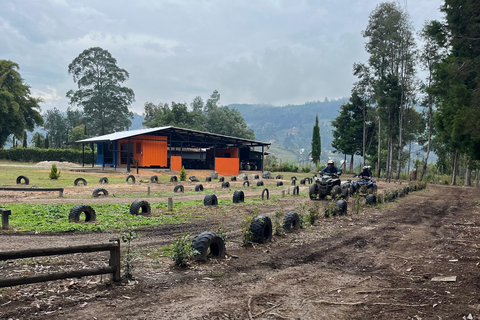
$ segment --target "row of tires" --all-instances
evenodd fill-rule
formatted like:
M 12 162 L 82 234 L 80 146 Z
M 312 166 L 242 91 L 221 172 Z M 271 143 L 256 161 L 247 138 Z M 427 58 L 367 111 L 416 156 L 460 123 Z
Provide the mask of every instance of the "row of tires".
M 85 204 L 76 205 L 70 210 L 68 218 L 70 223 L 80 222 L 80 219 L 83 213 L 85 217 L 85 222 L 92 222 L 96 221 L 96 213 L 94 209 L 90 206 Z M 151 213 L 151 207 L 148 201 L 142 200 L 135 200 L 130 207 L 130 214 L 135 215 L 146 215 Z

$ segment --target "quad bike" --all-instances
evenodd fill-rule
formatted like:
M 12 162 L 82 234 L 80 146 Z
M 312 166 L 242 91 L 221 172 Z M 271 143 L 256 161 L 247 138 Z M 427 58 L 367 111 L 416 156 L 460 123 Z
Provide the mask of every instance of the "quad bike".
M 360 178 L 358 181 L 354 181 L 348 180 L 348 183 L 350 183 L 352 187 L 352 193 L 357 193 L 360 197 L 365 197 L 367 205 L 376 204 L 376 199 L 377 189 L 376 182 L 372 180 Z
M 348 188 L 342 186 L 341 181 L 338 175 L 334 174 L 324 173 L 318 177 L 314 176 L 314 180 L 309 189 L 309 196 L 311 200 L 319 199 L 323 199 L 327 196 L 331 196 L 334 200 L 339 197 L 348 198 L 350 193 Z

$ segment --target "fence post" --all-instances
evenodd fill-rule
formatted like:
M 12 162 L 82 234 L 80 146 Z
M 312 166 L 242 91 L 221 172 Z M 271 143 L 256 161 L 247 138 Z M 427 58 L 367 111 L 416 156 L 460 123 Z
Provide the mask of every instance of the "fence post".
M 2 216 L 2 229 L 4 230 L 8 230 L 9 228 L 9 215 L 11 215 L 11 210 L 4 209 L 0 209 Z
M 150 186 L 148 186 L 148 191 L 147 195 L 150 196 Z
M 285 198 L 285 190 L 282 190 L 282 198 Z
M 173 200 L 170 196 L 168 199 L 168 211 L 172 211 L 173 209 Z
M 111 266 L 115 267 L 115 271 L 112 275 L 112 281 L 117 282 L 121 281 L 120 268 L 121 263 L 120 248 L 120 240 L 118 239 L 111 239 L 110 242 L 115 242 L 119 245 L 115 247 L 111 249 L 110 248 L 110 253 L 109 266 Z

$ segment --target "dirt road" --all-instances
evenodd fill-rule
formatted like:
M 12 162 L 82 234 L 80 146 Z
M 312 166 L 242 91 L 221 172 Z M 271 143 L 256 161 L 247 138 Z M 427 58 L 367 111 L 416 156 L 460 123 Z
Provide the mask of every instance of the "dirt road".
M 232 212 L 187 225 L 159 227 L 143 231 L 135 245 L 139 253 L 138 259 L 134 262 L 136 281 L 127 285 L 113 285 L 100 281 L 100 277 L 93 277 L 0 289 L 0 318 L 5 319 L 195 319 L 463 319 L 477 319 L 480 315 L 479 289 L 480 281 L 480 257 L 478 251 L 480 220 L 478 204 L 480 191 L 475 188 L 429 186 L 426 190 L 413 193 L 384 208 L 367 209 L 359 214 L 350 214 L 345 217 L 321 218 L 315 225 L 281 237 L 276 236 L 271 243 L 247 248 L 240 247 L 241 227 L 244 212 Z M 214 220 L 221 220 L 228 232 L 227 259 L 192 264 L 187 270 L 173 267 L 171 261 L 157 255 L 159 246 L 170 242 L 184 232 L 194 233 L 211 229 Z M 107 239 L 114 234 L 72 235 L 0 235 L 0 250 L 5 250 L 5 246 L 24 247 L 27 242 L 32 246 L 55 245 L 92 240 Z M 56 263 L 53 268 L 74 265 L 81 266 L 102 261 L 96 254 L 86 258 L 76 257 Z M 23 265 L 0 264 L 2 272 L 21 275 L 27 267 L 40 269 L 39 263 Z M 260 209 L 260 214 L 273 216 L 275 211 L 293 209 L 293 204 L 279 203 L 277 208 Z M 453 282 L 431 281 L 448 277 L 456 277 Z

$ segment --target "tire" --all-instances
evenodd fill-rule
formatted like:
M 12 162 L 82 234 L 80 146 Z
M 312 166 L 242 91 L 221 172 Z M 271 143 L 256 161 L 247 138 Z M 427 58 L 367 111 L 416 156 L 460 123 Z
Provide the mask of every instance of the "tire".
M 144 200 L 136 200 L 131 204 L 130 209 L 130 214 L 135 215 L 139 215 L 139 214 L 143 215 L 147 214 L 147 215 L 151 213 L 151 208 L 149 202 L 148 202 Z
M 231 181 L 237 181 L 237 177 L 235 176 L 231 176 Z
M 335 203 L 336 209 L 337 207 L 337 212 L 339 215 L 343 215 L 347 213 L 347 202 L 344 200 L 339 200 Z
M 78 178 L 74 180 L 74 186 L 78 186 L 79 182 L 82 182 L 82 185 L 85 186 L 87 185 L 87 181 L 83 178 Z
M 304 178 L 300 180 L 300 184 L 303 185 L 305 185 L 306 181 L 305 183 L 305 178 Z
M 350 194 L 350 185 L 346 184 L 345 184 L 342 186 L 341 193 L 343 199 L 348 199 L 348 198 Z
M 206 194 L 204 198 L 204 206 L 217 206 L 218 204 L 218 200 L 215 194 Z
M 287 213 L 284 219 L 283 228 L 285 230 L 288 232 L 292 232 L 293 231 L 299 229 L 300 225 L 300 221 L 299 216 L 296 212 L 292 212 L 292 211 Z
M 292 180 L 297 180 L 297 177 L 296 176 L 292 176 L 291 179 Z
M 223 176 L 219 178 L 219 182 L 224 182 L 225 180 L 225 178 Z
M 206 261 L 208 257 L 224 258 L 226 252 L 225 243 L 222 237 L 218 234 L 214 232 L 210 231 L 206 231 L 199 234 L 193 239 L 191 247 L 199 252 L 192 257 L 198 261 Z
M 406 194 L 409 194 L 410 190 L 410 187 L 408 186 L 404 187 L 406 188 Z
M 191 176 L 187 179 L 189 179 L 189 181 L 194 182 L 198 182 L 199 181 L 195 176 Z
M 108 192 L 105 188 L 98 188 L 94 190 L 92 194 L 93 197 L 99 197 L 100 195 L 104 196 L 108 196 L 109 193 Z
M 254 219 L 250 226 L 250 230 L 252 234 L 253 242 L 260 243 L 267 243 L 265 242 L 271 241 L 272 235 L 272 226 L 271 219 L 268 217 L 263 216 L 259 216 L 255 218 Z
M 176 193 L 179 192 L 183 193 L 184 191 L 184 186 L 180 184 L 178 184 L 174 187 L 173 191 Z
M 102 177 L 99 179 L 99 183 L 102 184 L 108 184 L 109 182 L 108 178 L 106 177 Z
M 203 191 L 204 189 L 202 184 L 198 184 L 195 186 L 195 190 L 196 192 Z
M 22 182 L 22 180 L 24 180 L 24 184 L 27 185 L 29 185 L 29 178 L 23 175 L 19 175 L 21 176 L 18 176 L 16 180 L 16 184 L 21 184 Z
M 261 196 L 262 196 L 262 200 L 264 200 L 264 195 L 266 191 L 266 197 L 268 201 L 269 199 L 269 191 L 266 187 L 265 189 L 263 189 Z
M 293 195 L 299 195 L 299 186 L 295 186 L 293 189 Z
M 319 188 L 318 184 L 314 183 L 315 184 L 311 184 L 309 188 L 309 197 L 311 200 L 315 200 L 317 197 L 319 192 Z
M 135 176 L 131 175 L 128 175 L 126 179 L 126 182 L 129 183 L 129 180 L 132 180 L 132 183 L 135 184 L 136 178 L 135 180 Z
M 233 203 L 237 203 L 244 202 L 244 198 L 245 198 L 244 192 L 240 190 L 236 190 L 233 195 Z
M 151 175 L 150 181 L 153 183 L 158 183 L 158 177 L 157 175 L 153 175 L 152 177 Z
M 283 179 L 283 176 L 282 175 L 278 175 L 277 174 L 276 179 Z
M 283 182 L 281 181 L 277 181 L 277 185 L 276 183 L 277 187 L 279 186 L 283 186 Z
M 206 177 L 206 181 L 205 179 L 206 182 L 211 182 L 211 180 L 212 182 L 211 177 Z
M 70 223 L 75 222 L 79 222 L 81 214 L 84 213 L 85 215 L 85 222 L 91 222 L 96 220 L 96 214 L 94 209 L 90 206 L 82 204 L 78 205 L 77 205 L 72 208 L 69 214 L 69 221 Z
M 371 195 L 367 195 L 366 200 L 366 205 L 375 205 L 376 203 L 376 196 L 373 194 L 369 194 Z
M 255 175 L 254 178 L 255 179 L 259 179 L 259 175 Z
M 255 185 L 260 186 L 264 186 L 263 180 L 262 182 L 261 180 L 256 182 L 258 183 Z
M 333 197 L 334 197 L 338 195 L 341 195 L 342 193 L 341 187 L 338 185 L 334 185 L 331 191 L 332 198 Z
M 248 180 L 248 175 L 244 175 L 243 180 Z
M 177 176 L 173 175 L 172 177 L 171 175 L 170 182 L 177 182 L 178 181 Z
M 230 183 L 228 181 L 224 181 L 224 183 L 223 181 L 221 187 L 224 188 L 229 188 L 230 187 Z
M 291 181 L 293 186 L 297 185 L 296 184 L 296 179 L 294 179 Z
M 245 182 L 244 180 L 243 186 L 247 185 L 245 186 L 249 187 L 250 184 L 248 180 L 246 180 Z

